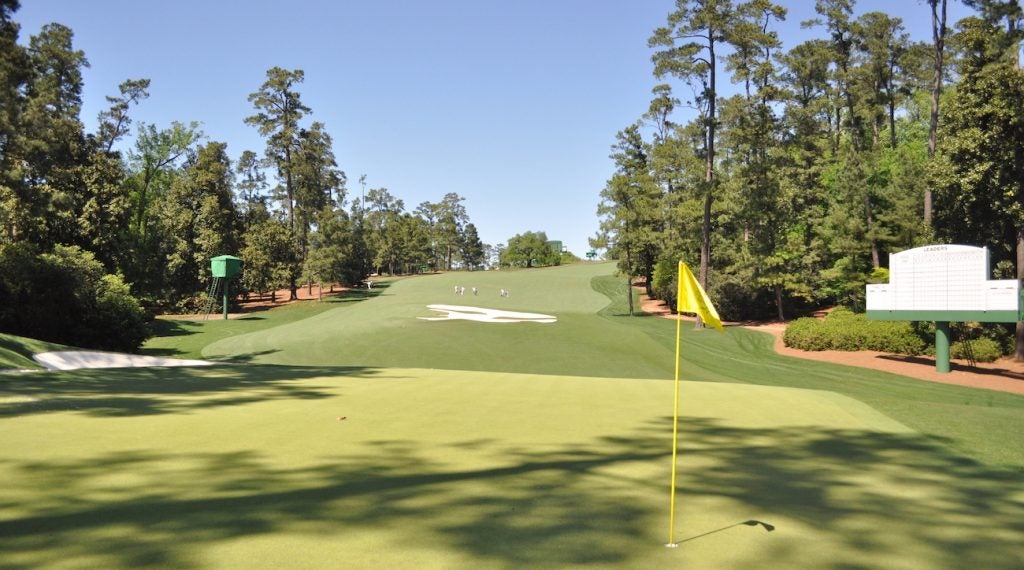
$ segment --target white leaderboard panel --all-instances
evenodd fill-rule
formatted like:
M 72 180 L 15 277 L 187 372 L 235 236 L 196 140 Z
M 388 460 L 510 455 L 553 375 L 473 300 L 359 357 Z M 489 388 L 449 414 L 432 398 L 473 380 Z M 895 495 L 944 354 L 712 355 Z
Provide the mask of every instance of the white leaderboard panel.
M 867 286 L 866 308 L 869 312 L 886 311 L 940 312 L 945 311 L 1001 311 L 1018 311 L 1020 304 L 1020 288 L 1018 280 L 989 280 L 989 258 L 987 249 L 960 245 L 934 245 L 913 249 L 890 255 L 890 283 Z

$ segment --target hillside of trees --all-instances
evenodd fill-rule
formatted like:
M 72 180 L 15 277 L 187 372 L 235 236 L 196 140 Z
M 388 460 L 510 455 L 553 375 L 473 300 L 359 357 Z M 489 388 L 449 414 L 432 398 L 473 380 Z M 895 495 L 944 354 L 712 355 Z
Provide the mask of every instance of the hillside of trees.
M 0 266 L 0 331 L 87 347 L 127 350 L 137 348 L 146 337 L 144 324 L 151 312 L 199 310 L 210 281 L 210 258 L 229 253 L 245 260 L 240 291 L 257 294 L 283 287 L 295 290 L 306 282 L 358 284 L 372 273 L 407 274 L 423 270 L 482 269 L 492 249 L 482 243 L 459 194 L 447 193 L 436 202 L 423 202 L 411 210 L 385 188 L 365 188 L 365 175 L 358 195 L 349 197 L 347 174 L 338 167 L 327 125 L 307 119 L 312 110 L 302 100 L 303 71 L 273 67 L 247 99 L 252 112 L 245 121 L 265 139 L 265 147 L 230 157 L 226 144 L 201 131 L 197 122 L 174 122 L 170 125 L 132 124 L 132 110 L 149 96 L 149 79 L 128 79 L 107 100 L 110 107 L 99 114 L 96 132 L 86 132 L 81 116 L 83 68 L 91 65 L 82 51 L 74 49 L 73 30 L 58 23 L 48 24 L 22 44 L 16 16 L 18 0 L 0 0 Z
M 682 0 L 650 37 L 653 75 L 666 82 L 654 88 L 649 111 L 617 134 L 611 157 L 617 169 L 602 192 L 598 212 L 602 228 L 590 245 L 607 248 L 625 275 L 645 277 L 650 294 L 674 302 L 677 259 L 699 268 L 699 278 L 726 319 L 788 318 L 808 308 L 839 304 L 862 309 L 865 283 L 887 281 L 888 254 L 930 243 L 955 243 L 988 247 L 996 278 L 1021 278 L 1024 267 L 1024 77 L 1020 63 L 1023 12 L 1018 0 L 963 0 L 975 15 L 947 25 L 947 0 L 919 1 L 920 19 L 932 22 L 932 38 L 912 40 L 899 19 L 877 11 L 854 17 L 855 0 L 816 0 L 817 19 L 802 24 L 818 35 L 784 51 L 776 27 L 787 15 L 784 7 L 766 0 Z M 1018 328 L 1018 358 L 1022 346 Z

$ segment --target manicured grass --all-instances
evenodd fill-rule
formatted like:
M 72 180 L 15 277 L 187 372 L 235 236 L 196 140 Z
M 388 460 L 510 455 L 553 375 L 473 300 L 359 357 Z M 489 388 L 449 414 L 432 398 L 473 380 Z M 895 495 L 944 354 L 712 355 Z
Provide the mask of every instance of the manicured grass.
M 409 369 L 311 368 L 248 365 L 210 368 L 36 373 L 1 382 L 4 443 L 0 474 L 5 482 L 0 511 L 0 568 L 257 568 L 312 567 L 393 568 L 758 567 L 1019 568 L 1022 510 L 1015 476 L 971 462 L 853 399 L 827 392 L 719 383 L 684 383 L 676 549 L 667 549 L 672 382 Z M 775 532 L 741 524 L 752 519 L 775 525 Z
M 256 332 L 306 319 L 326 311 L 373 297 L 385 289 L 389 283 L 383 281 L 374 291 L 354 290 L 326 296 L 321 300 L 283 304 L 266 310 L 253 312 L 243 317 L 224 320 L 217 314 L 211 314 L 208 319 L 195 319 L 157 318 L 152 325 L 154 336 L 146 342 L 140 353 L 153 356 L 167 356 L 179 358 L 202 358 L 202 351 L 205 346 L 224 338 Z
M 624 280 L 613 277 L 611 264 L 582 264 L 533 271 L 456 273 L 418 277 L 396 282 L 371 299 L 303 309 L 316 312 L 307 318 L 293 318 L 294 313 L 267 312 L 252 333 L 232 320 L 190 336 L 165 339 L 165 355 L 176 355 L 173 341 L 192 342 L 179 356 L 244 362 L 331 366 L 407 367 L 603 377 L 671 379 L 674 373 L 675 322 L 648 316 L 627 316 Z M 881 372 L 784 357 L 774 352 L 770 335 L 731 326 L 724 335 L 710 330 L 696 331 L 688 325 L 683 327 L 683 378 L 689 380 L 770 385 L 832 391 L 853 397 L 973 459 L 992 465 L 1024 471 L 1024 445 L 1007 445 L 1008 441 L 1020 442 L 1024 427 L 1024 396 L 924 382 Z M 434 314 L 425 307 L 432 303 L 459 304 L 557 315 L 558 323 L 487 324 L 465 321 L 428 322 L 415 318 Z M 479 287 L 479 295 L 455 296 L 452 289 L 458 284 Z M 498 297 L 500 287 L 511 290 L 510 298 Z
M 11 369 L 42 369 L 40 365 L 32 359 L 32 355 L 36 353 L 58 350 L 65 350 L 70 348 L 62 345 L 0 333 L 0 370 Z
M 780 356 L 774 352 L 772 335 L 730 326 L 724 335 L 709 330 L 697 331 L 683 326 L 683 376 L 690 380 L 768 385 L 831 391 L 855 398 L 965 456 L 992 466 L 1001 466 L 1024 474 L 1024 396 L 1000 392 L 927 382 L 877 371 Z M 667 353 L 674 344 L 674 329 L 668 333 L 664 319 L 642 318 L 633 320 L 634 330 L 648 338 L 651 344 L 660 344 Z M 609 310 L 614 313 L 626 303 L 623 295 L 614 301 Z M 613 296 L 617 288 L 605 287 Z
M 681 442 L 676 549 L 666 549 L 675 322 L 625 314 L 625 286 L 608 264 L 585 264 L 548 270 L 427 276 L 401 280 L 368 295 L 330 303 L 301 303 L 237 321 L 168 324 L 175 336 L 156 337 L 146 348 L 150 355 L 219 358 L 227 364 L 206 368 L 97 370 L 0 376 L 0 479 L 0 568 L 126 567 L 223 568 L 340 567 L 369 568 L 655 568 L 1021 568 L 1024 498 L 1020 493 L 1024 397 L 929 383 L 883 373 L 777 356 L 768 335 L 731 327 L 723 334 L 684 327 Z M 557 324 L 507 324 L 417 320 L 433 302 L 556 314 Z M 453 296 L 456 284 L 480 289 L 480 295 Z
M 397 281 L 377 297 L 256 333 L 235 335 L 209 344 L 202 351 L 203 358 L 282 364 L 303 364 L 390 367 L 411 367 L 592 376 L 663 377 L 673 369 L 671 361 L 665 363 L 660 347 L 650 347 L 644 337 L 629 333 L 627 324 L 599 321 L 595 314 L 608 304 L 608 298 L 590 287 L 590 280 L 611 270 L 609 264 L 583 264 L 569 267 L 537 270 L 438 274 Z M 436 315 L 426 307 L 432 304 L 451 304 L 556 315 L 558 323 L 485 324 L 467 321 L 432 322 L 416 318 Z M 467 294 L 459 297 L 452 292 L 457 284 L 467 288 Z M 502 287 L 511 290 L 508 298 L 498 296 Z M 475 296 L 468 292 L 475 285 L 480 293 Z M 625 334 L 617 335 L 614 331 L 623 326 Z

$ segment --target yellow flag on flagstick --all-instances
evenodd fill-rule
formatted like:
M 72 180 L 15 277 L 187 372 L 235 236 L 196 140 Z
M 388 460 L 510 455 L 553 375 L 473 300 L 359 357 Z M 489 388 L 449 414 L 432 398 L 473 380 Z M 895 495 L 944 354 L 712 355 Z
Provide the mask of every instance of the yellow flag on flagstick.
M 679 265 L 679 280 L 677 313 L 687 312 L 697 314 L 706 324 L 724 332 L 722 324 L 715 308 L 687 265 L 680 260 Z M 681 317 L 677 314 L 675 365 L 675 380 L 673 417 L 672 460 L 670 492 L 670 509 L 669 540 L 665 547 L 677 547 L 678 543 L 674 541 L 675 506 L 678 438 L 679 398 L 681 327 Z
M 679 266 L 678 304 L 677 311 L 698 314 L 705 324 L 723 332 L 724 330 L 718 314 L 707 295 L 689 268 L 684 262 L 680 261 Z

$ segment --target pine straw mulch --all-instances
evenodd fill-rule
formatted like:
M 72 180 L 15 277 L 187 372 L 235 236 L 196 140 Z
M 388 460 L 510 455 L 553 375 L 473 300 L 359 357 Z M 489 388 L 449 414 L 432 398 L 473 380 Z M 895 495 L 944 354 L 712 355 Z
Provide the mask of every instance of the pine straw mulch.
M 829 362 L 878 370 L 922 380 L 1007 392 L 1024 395 L 1024 363 L 1006 357 L 991 363 L 981 363 L 971 366 L 964 361 L 951 360 L 951 372 L 942 374 L 935 370 L 935 358 L 926 356 L 911 356 L 873 351 L 846 352 L 842 351 L 804 351 L 785 346 L 781 337 L 788 323 L 780 322 L 762 323 L 728 323 L 729 326 L 739 326 L 772 334 L 775 338 L 774 350 L 782 355 L 812 360 Z M 637 287 L 641 294 L 641 308 L 644 312 L 667 318 L 676 318 L 664 302 L 648 298 L 643 292 L 643 287 Z

